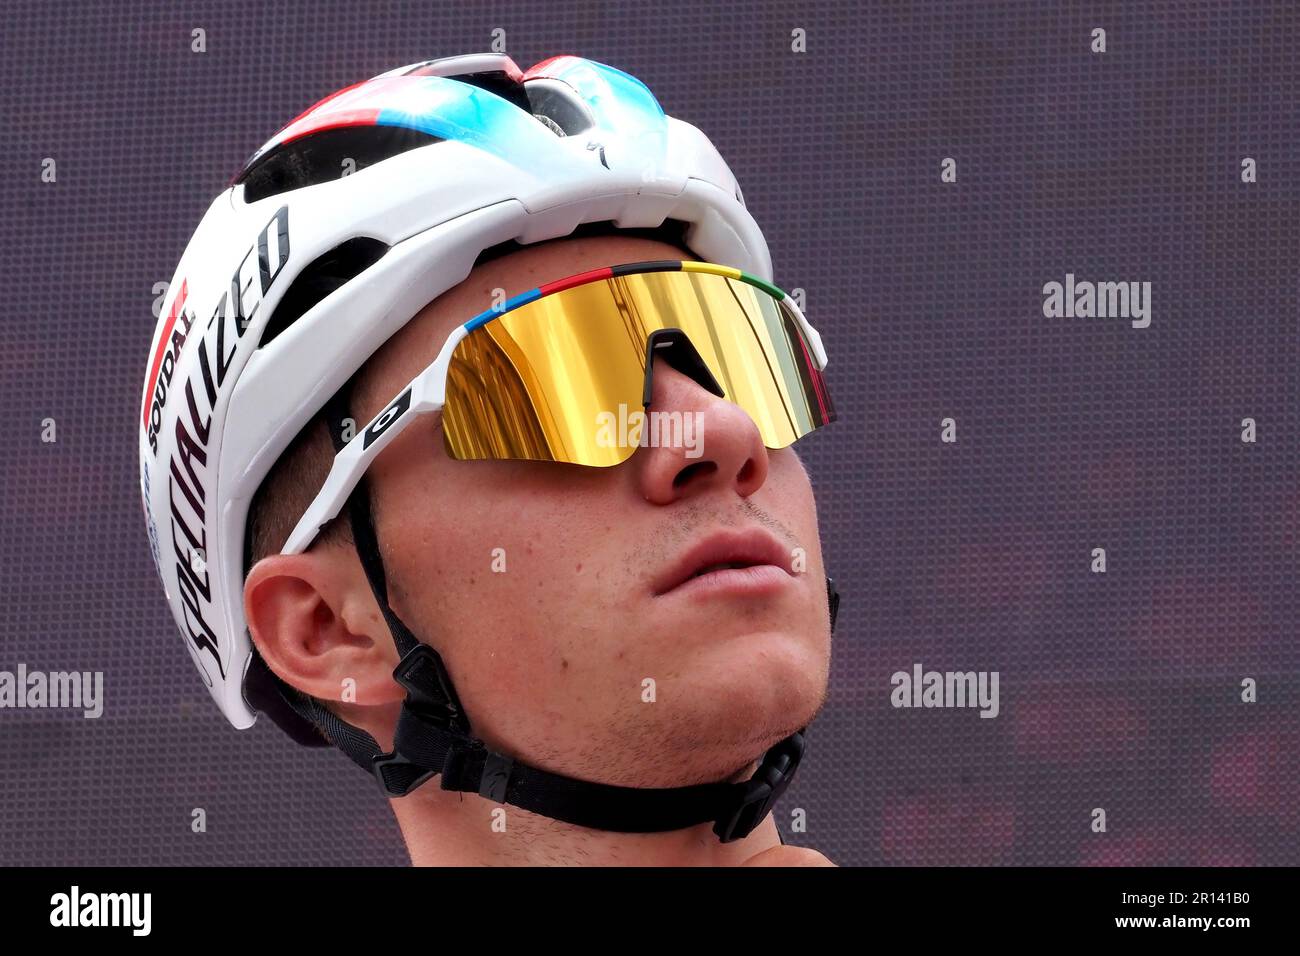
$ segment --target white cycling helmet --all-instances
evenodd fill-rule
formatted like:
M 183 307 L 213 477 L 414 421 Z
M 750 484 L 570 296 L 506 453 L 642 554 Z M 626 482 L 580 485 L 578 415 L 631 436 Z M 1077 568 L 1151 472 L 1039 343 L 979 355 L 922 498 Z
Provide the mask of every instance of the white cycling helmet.
M 249 505 L 267 473 L 299 432 L 382 344 L 427 304 L 466 278 L 481 252 L 509 240 L 526 243 L 570 235 L 583 223 L 606 222 L 617 228 L 656 227 L 671 219 L 684 224 L 683 240 L 696 256 L 772 280 L 765 238 L 746 209 L 732 172 L 703 132 L 666 114 L 644 83 L 614 68 L 576 56 L 555 56 L 523 71 L 505 54 L 475 54 L 433 60 L 396 69 L 328 96 L 294 119 L 258 150 L 208 209 L 180 260 L 150 346 L 141 409 L 141 487 L 150 547 L 184 643 L 217 705 L 236 728 L 248 728 L 264 710 L 304 744 L 320 740 L 303 729 L 322 722 L 251 687 L 250 672 L 267 674 L 252 646 L 243 615 Z M 355 730 L 335 721 L 325 730 L 338 745 Z

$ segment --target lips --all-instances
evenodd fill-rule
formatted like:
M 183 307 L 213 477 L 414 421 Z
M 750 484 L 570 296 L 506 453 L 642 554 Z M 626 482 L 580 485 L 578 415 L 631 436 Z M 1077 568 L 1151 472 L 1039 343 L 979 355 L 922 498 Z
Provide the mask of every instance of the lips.
M 712 582 L 730 580 L 739 583 L 777 577 L 770 573 L 774 568 L 786 576 L 793 576 L 789 568 L 791 557 L 789 550 L 767 531 L 759 528 L 744 531 L 715 533 L 708 536 L 689 549 L 656 578 L 653 588 L 655 596 L 661 596 L 699 580 Z M 763 569 L 763 571 L 746 571 L 746 569 Z

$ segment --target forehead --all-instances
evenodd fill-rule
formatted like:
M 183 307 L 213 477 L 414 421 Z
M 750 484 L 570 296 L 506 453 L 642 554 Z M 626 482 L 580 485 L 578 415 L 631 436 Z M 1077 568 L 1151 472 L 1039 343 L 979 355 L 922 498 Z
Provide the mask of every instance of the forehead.
M 497 302 L 552 281 L 594 268 L 638 260 L 695 258 L 679 247 L 663 241 L 633 236 L 624 237 L 603 235 L 556 240 L 524 248 L 476 266 L 467 278 L 427 305 L 373 355 L 358 376 L 352 400 L 352 415 L 363 422 L 378 414 L 395 395 L 433 361 L 453 330 Z

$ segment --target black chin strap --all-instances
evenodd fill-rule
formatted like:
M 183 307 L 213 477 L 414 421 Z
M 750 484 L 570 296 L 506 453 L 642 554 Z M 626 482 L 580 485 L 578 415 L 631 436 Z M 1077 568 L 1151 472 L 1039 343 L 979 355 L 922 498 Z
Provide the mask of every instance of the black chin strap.
M 311 722 L 363 769 L 375 775 L 386 796 L 404 796 L 434 776 L 440 776 L 443 790 L 476 793 L 496 803 L 508 804 L 546 817 L 589 828 L 623 832 L 655 832 L 681 829 L 710 821 L 722 843 L 745 837 L 764 819 L 790 783 L 803 754 L 806 727 L 768 749 L 754 775 L 743 783 L 714 783 L 663 789 L 614 786 L 566 777 L 532 767 L 492 751 L 475 737 L 439 653 L 417 640 L 388 604 L 386 577 L 371 516 L 366 480 L 363 476 L 346 503 L 358 555 L 401 657 L 393 677 L 408 691 L 396 727 L 393 751 L 385 754 L 370 735 L 346 723 L 316 701 L 290 690 L 284 696 L 297 713 Z M 336 450 L 344 445 L 340 424 L 349 416 L 343 389 L 328 404 L 326 412 Z M 832 630 L 840 598 L 832 580 L 827 579 Z

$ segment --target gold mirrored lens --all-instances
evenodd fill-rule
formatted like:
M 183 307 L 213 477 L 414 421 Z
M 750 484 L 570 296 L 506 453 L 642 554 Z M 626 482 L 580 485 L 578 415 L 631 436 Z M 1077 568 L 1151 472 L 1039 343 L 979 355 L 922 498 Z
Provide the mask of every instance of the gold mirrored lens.
M 642 407 L 648 337 L 658 329 L 682 329 L 725 393 L 753 419 L 767 448 L 782 448 L 835 417 L 830 400 L 795 317 L 782 302 L 759 287 L 722 275 L 698 272 L 644 272 L 593 281 L 544 296 L 508 312 L 471 331 L 456 347 L 449 367 L 442 421 L 446 450 L 454 458 L 536 459 L 607 467 L 625 461 L 637 447 L 625 441 L 623 424 Z

